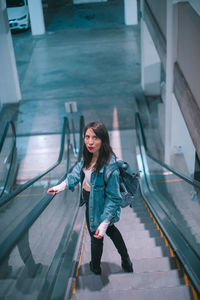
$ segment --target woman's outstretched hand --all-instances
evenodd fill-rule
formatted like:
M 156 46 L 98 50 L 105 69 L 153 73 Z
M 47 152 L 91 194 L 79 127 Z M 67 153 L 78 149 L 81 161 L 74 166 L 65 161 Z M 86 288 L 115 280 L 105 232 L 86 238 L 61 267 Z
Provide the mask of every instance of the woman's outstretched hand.
M 51 194 L 55 193 L 56 194 L 60 193 L 66 189 L 67 187 L 67 185 L 65 181 L 62 182 L 58 185 L 52 187 L 47 190 L 47 193 Z
M 62 192 L 62 190 L 54 190 L 54 188 L 49 188 L 47 191 L 48 194 L 55 194 L 53 193 L 57 194 Z

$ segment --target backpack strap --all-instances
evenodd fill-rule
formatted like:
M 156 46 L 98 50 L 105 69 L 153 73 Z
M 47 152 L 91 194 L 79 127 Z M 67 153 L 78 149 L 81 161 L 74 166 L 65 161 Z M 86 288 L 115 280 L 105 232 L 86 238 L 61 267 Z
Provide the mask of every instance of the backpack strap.
M 106 166 L 104 174 L 104 180 L 107 185 L 108 180 L 110 176 L 114 170 L 118 169 L 118 165 L 116 161 L 115 163 L 111 164 L 107 166 Z

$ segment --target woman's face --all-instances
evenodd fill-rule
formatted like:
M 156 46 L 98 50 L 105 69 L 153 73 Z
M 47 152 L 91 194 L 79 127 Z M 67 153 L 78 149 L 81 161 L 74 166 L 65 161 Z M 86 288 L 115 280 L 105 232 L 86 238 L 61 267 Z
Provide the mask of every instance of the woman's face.
M 86 146 L 86 147 L 90 153 L 97 155 L 98 154 L 101 147 L 102 143 L 101 139 L 97 137 L 94 131 L 90 128 L 88 128 L 85 134 L 84 141 L 84 142 Z

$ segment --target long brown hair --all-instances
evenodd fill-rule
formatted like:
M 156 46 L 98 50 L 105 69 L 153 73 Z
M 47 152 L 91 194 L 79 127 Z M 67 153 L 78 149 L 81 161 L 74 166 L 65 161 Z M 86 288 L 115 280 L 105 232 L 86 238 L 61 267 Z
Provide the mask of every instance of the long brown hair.
M 99 155 L 96 163 L 94 167 L 97 174 L 100 170 L 105 164 L 107 164 L 112 156 L 113 155 L 116 157 L 110 145 L 110 141 L 107 129 L 103 123 L 98 121 L 94 121 L 87 124 L 84 130 L 84 139 L 85 137 L 86 131 L 90 128 L 93 130 L 96 135 L 100 139 L 102 143 L 99 151 Z M 88 168 L 90 165 L 92 158 L 93 154 L 89 152 L 84 142 L 83 149 L 83 158 L 84 162 L 83 167 Z

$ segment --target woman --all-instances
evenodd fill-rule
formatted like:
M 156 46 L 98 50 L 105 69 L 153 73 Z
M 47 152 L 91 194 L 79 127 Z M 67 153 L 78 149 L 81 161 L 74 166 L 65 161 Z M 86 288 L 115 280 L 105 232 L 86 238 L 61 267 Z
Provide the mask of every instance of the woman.
M 74 167 L 72 171 L 62 183 L 49 189 L 48 188 L 48 193 L 59 193 L 67 188 L 74 191 L 74 188 L 80 181 L 82 186 L 81 201 L 81 206 L 84 202 L 86 205 L 86 220 L 87 226 L 91 239 L 91 257 L 90 268 L 93 273 L 97 274 L 101 274 L 101 258 L 103 250 L 103 238 L 105 233 L 110 237 L 121 256 L 122 262 L 122 268 L 127 272 L 133 272 L 132 262 L 129 257 L 126 246 L 120 232 L 113 223 L 119 221 L 120 213 L 120 207 L 121 197 L 119 185 L 119 172 L 117 169 L 112 172 L 106 185 L 104 179 L 104 174 L 107 166 L 115 162 L 116 157 L 110 145 L 108 131 L 103 123 L 97 121 L 89 123 L 84 129 L 84 136 L 83 159 Z

